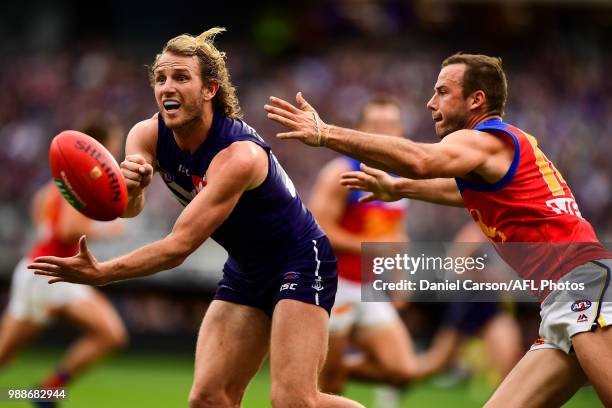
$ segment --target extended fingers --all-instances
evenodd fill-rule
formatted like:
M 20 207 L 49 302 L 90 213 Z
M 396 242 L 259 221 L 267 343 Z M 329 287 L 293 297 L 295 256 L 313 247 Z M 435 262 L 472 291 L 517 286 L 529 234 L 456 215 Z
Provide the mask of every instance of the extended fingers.
M 39 263 L 42 264 L 50 264 L 60 266 L 60 267 L 65 265 L 65 260 L 66 258 L 57 257 L 53 256 L 41 256 L 34 259 L 33 258 L 33 262 L 28 265 L 27 264 L 28 269 L 34 269 L 29 267 L 31 266 Z
M 279 123 L 284 126 L 292 129 L 296 129 L 299 127 L 297 123 L 289 118 L 272 113 L 268 113 L 267 116 L 270 119 Z
M 360 184 L 344 184 L 343 186 L 348 189 L 350 190 L 365 191 L 370 191 L 367 187 Z
M 275 106 L 270 105 L 266 104 L 265 106 L 264 104 L 264 110 L 270 114 L 271 113 L 280 116 L 282 116 L 289 119 L 294 120 L 296 119 L 296 114 L 287 110 L 287 109 L 278 108 Z
M 270 96 L 270 102 L 278 107 L 295 114 L 296 113 L 300 113 L 301 111 L 293 105 L 290 103 L 282 99 L 272 96 Z
M 369 175 L 374 176 L 382 175 L 387 174 L 383 171 L 366 165 L 367 164 L 361 163 L 360 165 L 360 169 L 365 173 Z
M 359 171 L 349 171 L 341 174 L 341 179 L 358 178 L 356 179 L 362 178 L 366 175 L 363 172 Z
M 372 182 L 373 181 L 373 177 L 363 172 L 358 171 L 355 171 L 351 172 L 347 172 L 342 174 L 341 177 L 341 183 L 346 180 L 350 180 L 353 182 L 357 183 L 364 184 L 364 185 Z
M 57 275 L 56 273 L 39 270 L 34 270 L 34 274 L 42 276 L 48 276 L 53 278 L 48 281 L 49 284 L 51 284 L 59 282 L 64 282 L 67 280 L 66 279 Z
M 298 92 L 296 95 L 296 101 L 299 105 L 301 110 L 314 110 L 311 105 L 307 102 L 305 98 L 303 97 L 302 92 Z
M 361 180 L 357 179 L 346 179 L 340 181 L 340 185 L 344 186 L 345 187 L 352 188 L 356 187 L 365 188 L 367 184 Z
M 36 263 L 28 265 L 28 269 L 33 270 L 34 274 L 40 275 L 53 276 L 58 276 L 59 272 L 61 271 L 61 267 L 56 265 L 51 264 L 39 263 Z

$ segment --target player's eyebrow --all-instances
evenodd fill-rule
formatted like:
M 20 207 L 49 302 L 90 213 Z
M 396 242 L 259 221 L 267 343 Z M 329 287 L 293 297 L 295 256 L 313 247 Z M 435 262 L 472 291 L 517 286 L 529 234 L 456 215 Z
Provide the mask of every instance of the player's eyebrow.
M 190 73 L 190 71 L 188 67 L 182 67 L 164 66 L 163 65 L 157 67 L 154 72 L 156 74 L 161 73 L 165 73 L 166 69 L 167 70 L 173 73 Z

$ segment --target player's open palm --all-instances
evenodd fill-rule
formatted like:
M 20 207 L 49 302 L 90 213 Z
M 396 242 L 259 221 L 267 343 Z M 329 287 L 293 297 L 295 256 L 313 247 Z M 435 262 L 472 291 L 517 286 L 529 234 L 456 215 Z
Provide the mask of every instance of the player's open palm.
M 372 168 L 362 163 L 360 167 L 362 171 L 356 171 L 346 172 L 342 174 L 340 184 L 350 189 L 365 191 L 369 191 L 371 193 L 358 200 L 363 203 L 376 200 L 389 201 L 395 201 L 401 198 L 394 193 L 394 178 L 382 170 Z
M 94 285 L 99 285 L 104 283 L 104 274 L 99 270 L 97 261 L 88 249 L 85 236 L 82 236 L 79 241 L 79 253 L 73 257 L 65 258 L 50 256 L 43 256 L 35 258 L 32 263 L 27 266 L 29 269 L 33 270 L 35 274 L 40 275 L 49 276 L 53 278 L 49 280 L 49 283 L 64 282 L 78 283 Z

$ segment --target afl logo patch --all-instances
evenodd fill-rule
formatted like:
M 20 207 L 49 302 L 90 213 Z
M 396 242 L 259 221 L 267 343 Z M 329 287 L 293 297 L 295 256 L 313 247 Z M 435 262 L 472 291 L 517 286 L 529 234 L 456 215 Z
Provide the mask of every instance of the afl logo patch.
M 583 311 L 591 307 L 591 301 L 587 300 L 576 300 L 571 306 L 571 310 L 574 312 L 578 312 Z

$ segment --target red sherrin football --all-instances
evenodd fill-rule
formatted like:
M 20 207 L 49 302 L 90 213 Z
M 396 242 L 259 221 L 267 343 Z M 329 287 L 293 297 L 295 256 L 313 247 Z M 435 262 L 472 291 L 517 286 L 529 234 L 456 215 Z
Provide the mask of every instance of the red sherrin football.
M 126 184 L 115 159 L 103 145 L 91 137 L 78 131 L 66 130 L 57 135 L 53 140 L 50 147 L 49 156 L 51 172 L 55 182 L 65 199 L 75 208 L 83 214 L 93 219 L 104 221 L 112 220 L 120 216 L 125 210 L 128 198 Z

